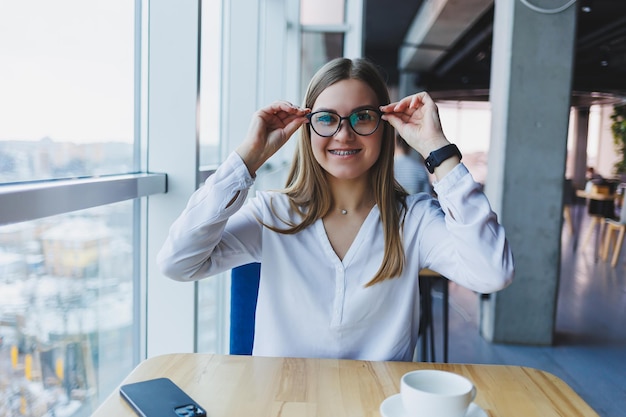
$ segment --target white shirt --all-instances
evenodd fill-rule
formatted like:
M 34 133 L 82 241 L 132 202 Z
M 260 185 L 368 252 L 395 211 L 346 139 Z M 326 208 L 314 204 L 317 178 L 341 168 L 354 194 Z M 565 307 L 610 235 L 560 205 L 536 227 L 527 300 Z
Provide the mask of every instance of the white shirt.
M 260 224 L 257 218 L 270 225 L 285 227 L 281 219 L 299 222 L 299 217 L 290 211 L 287 198 L 279 192 L 260 192 L 246 202 L 247 191 L 254 182 L 241 158 L 234 152 L 189 200 L 187 207 L 171 227 L 169 235 L 158 256 L 158 263 L 164 274 L 176 280 L 191 281 L 210 276 L 250 262 L 261 262 L 261 276 L 257 308 L 253 354 L 265 356 L 340 358 L 375 360 L 411 360 L 418 336 L 419 312 L 418 272 L 423 268 L 431 268 L 463 286 L 482 293 L 489 293 L 505 287 L 513 279 L 513 259 L 504 234 L 486 198 L 462 163 L 435 185 L 438 201 L 425 194 L 412 195 L 407 198 L 408 210 L 404 224 L 404 244 L 407 261 L 402 276 L 365 288 L 380 266 L 384 250 L 383 230 L 377 206 L 373 207 L 344 258 L 340 260 L 331 247 L 321 220 L 299 233 L 290 235 L 273 232 Z

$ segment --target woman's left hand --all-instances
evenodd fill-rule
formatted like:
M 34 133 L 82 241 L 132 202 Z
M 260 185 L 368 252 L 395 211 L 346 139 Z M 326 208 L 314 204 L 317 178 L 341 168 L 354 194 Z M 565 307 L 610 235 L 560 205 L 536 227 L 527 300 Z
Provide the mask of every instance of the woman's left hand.
M 384 113 L 382 119 L 388 121 L 396 130 L 401 137 L 405 139 L 407 143 L 424 157 L 428 156 L 430 152 L 449 144 L 443 132 L 436 104 L 426 92 L 421 92 L 410 96 L 406 97 L 399 101 L 380 107 L 380 110 Z

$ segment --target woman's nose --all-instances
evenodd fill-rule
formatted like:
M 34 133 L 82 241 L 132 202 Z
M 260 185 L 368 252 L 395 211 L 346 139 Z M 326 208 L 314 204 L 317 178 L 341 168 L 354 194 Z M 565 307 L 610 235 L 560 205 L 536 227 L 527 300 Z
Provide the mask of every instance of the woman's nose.
M 349 121 L 347 120 L 342 120 L 339 126 L 339 130 L 335 133 L 334 138 L 340 140 L 350 140 L 354 138 L 354 132 L 350 125 Z

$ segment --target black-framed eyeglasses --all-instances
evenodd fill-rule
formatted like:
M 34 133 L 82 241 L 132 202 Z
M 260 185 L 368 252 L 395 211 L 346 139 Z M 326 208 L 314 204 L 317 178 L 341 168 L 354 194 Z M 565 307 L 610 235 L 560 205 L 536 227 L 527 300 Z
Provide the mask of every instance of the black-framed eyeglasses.
M 308 114 L 307 117 L 309 119 L 311 127 L 319 136 L 328 137 L 334 136 L 340 129 L 343 120 L 348 120 L 352 130 L 359 135 L 366 136 L 373 134 L 379 126 L 381 119 L 382 111 L 372 108 L 365 108 L 353 111 L 350 115 L 343 117 L 333 111 L 327 110 L 318 111 Z

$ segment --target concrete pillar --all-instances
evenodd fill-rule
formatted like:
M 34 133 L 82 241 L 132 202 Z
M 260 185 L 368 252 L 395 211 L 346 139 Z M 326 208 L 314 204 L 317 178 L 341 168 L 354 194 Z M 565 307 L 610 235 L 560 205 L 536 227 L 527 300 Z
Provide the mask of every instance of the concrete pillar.
M 560 270 L 560 247 L 563 185 L 566 155 L 576 17 L 575 6 L 558 13 L 544 13 L 530 9 L 522 1 L 496 0 L 495 7 L 493 51 L 491 74 L 490 99 L 492 107 L 492 138 L 489 154 L 489 169 L 485 190 L 506 231 L 516 262 L 516 280 L 510 287 L 500 292 L 481 298 L 481 332 L 486 339 L 495 342 L 541 345 L 550 345 L 553 340 L 557 293 Z M 534 6 L 549 8 L 553 1 L 534 0 Z

